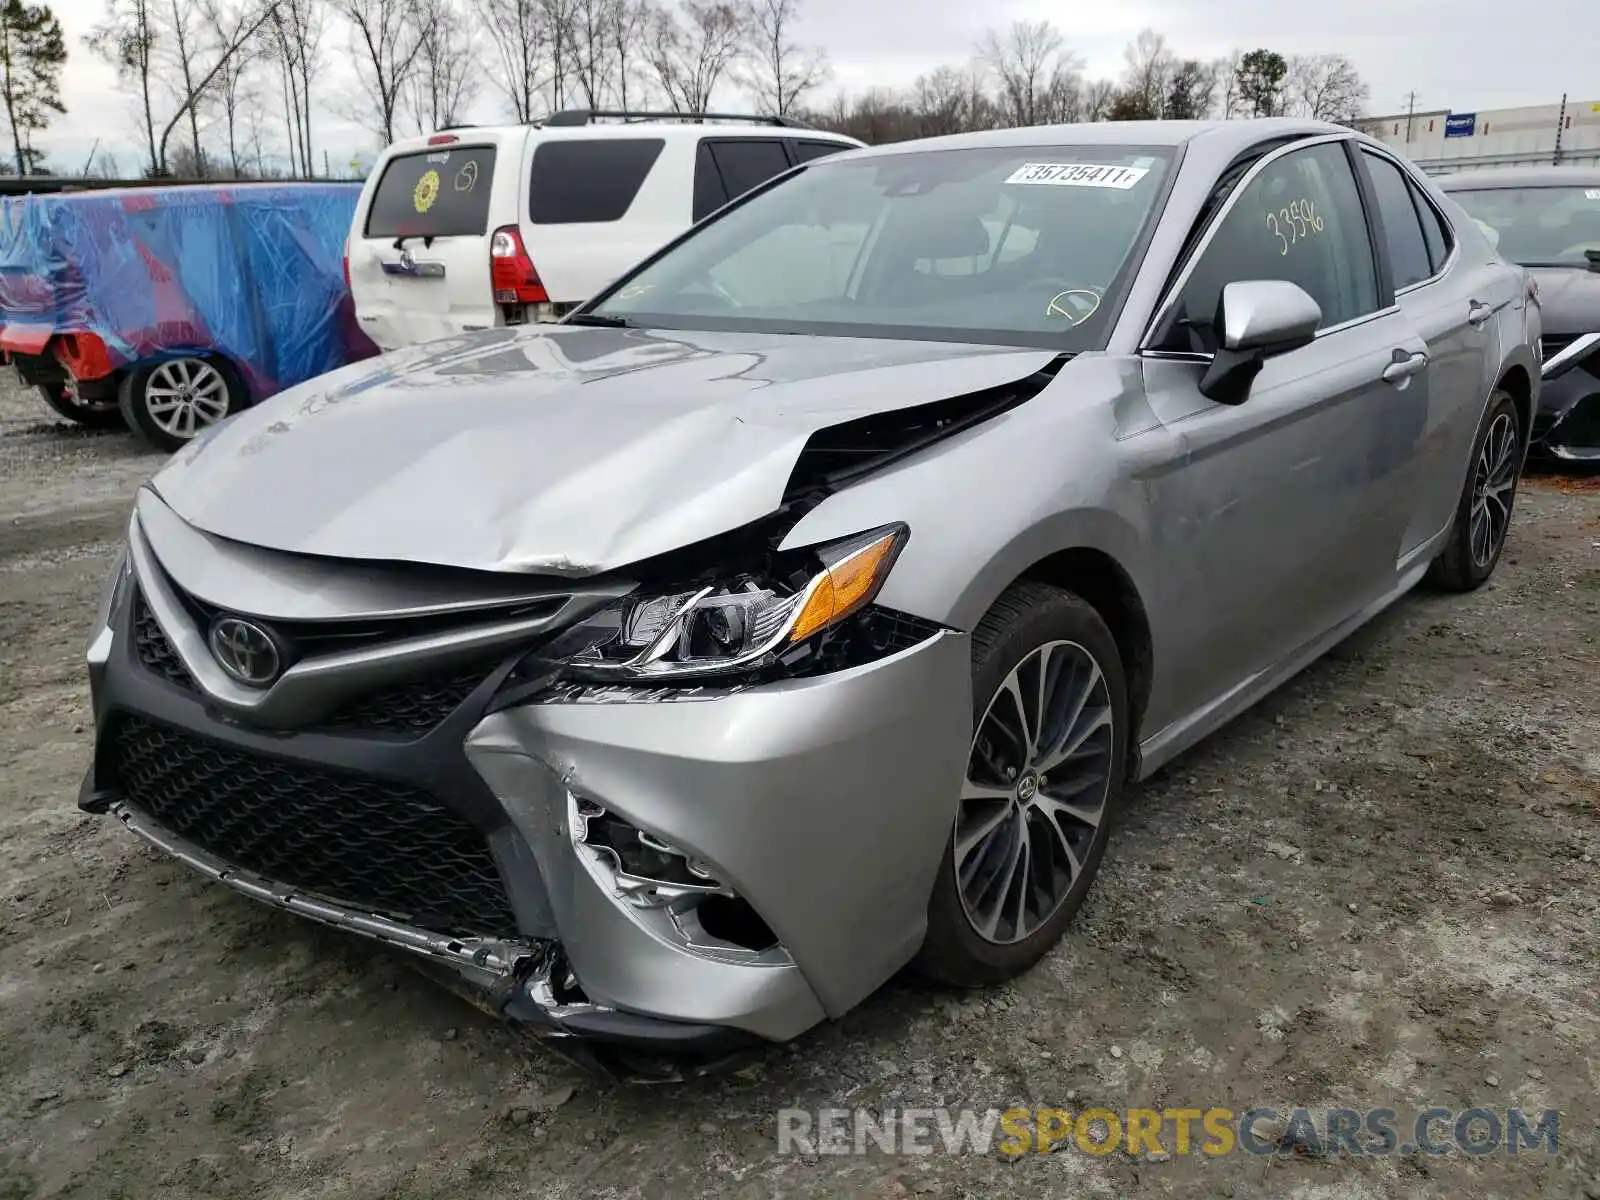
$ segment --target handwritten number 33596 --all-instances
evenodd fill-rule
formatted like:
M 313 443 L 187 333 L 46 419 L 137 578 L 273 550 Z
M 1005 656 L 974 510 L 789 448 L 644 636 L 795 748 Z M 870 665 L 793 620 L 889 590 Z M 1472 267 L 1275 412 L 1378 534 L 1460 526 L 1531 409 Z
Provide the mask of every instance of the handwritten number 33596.
M 1291 246 L 1314 234 L 1320 234 L 1324 228 L 1324 219 L 1316 212 L 1314 202 L 1303 197 L 1276 211 L 1265 213 L 1265 222 L 1270 233 L 1280 241 L 1280 255 L 1287 255 Z

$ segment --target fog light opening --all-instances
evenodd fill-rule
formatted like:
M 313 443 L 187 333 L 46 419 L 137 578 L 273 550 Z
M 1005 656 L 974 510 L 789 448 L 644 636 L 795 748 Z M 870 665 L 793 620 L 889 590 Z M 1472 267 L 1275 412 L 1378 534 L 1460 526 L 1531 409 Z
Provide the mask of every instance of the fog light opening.
M 681 850 L 628 823 L 591 800 L 578 799 L 574 807 L 573 840 L 594 853 L 609 869 L 620 894 L 631 903 L 645 907 L 666 907 L 690 897 L 717 895 L 733 896 L 731 889 L 713 874 L 709 866 Z
M 706 935 L 720 941 L 755 952 L 767 951 L 778 945 L 778 938 L 747 901 L 733 896 L 712 895 L 704 898 L 695 906 L 694 913 Z

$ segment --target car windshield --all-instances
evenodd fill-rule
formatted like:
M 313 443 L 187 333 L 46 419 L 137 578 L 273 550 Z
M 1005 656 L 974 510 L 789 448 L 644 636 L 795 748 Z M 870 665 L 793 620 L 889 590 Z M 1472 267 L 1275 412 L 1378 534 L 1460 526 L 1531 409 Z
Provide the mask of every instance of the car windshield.
M 1170 166 L 1170 150 L 1079 146 L 930 151 L 820 162 L 709 223 L 597 304 L 592 313 L 646 326 L 920 338 L 1087 349 L 1103 345 Z
M 1585 250 L 1600 250 L 1600 187 L 1560 186 L 1541 186 L 1452 190 L 1448 193 L 1475 221 L 1491 230 L 1499 252 L 1504 257 L 1523 266 L 1586 266 Z

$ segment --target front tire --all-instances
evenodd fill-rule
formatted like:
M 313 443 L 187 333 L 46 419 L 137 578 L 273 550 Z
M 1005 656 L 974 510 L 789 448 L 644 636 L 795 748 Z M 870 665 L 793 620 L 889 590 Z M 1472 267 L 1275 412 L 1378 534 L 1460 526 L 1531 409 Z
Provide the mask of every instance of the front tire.
M 1095 609 L 1075 595 L 1040 583 L 1022 583 L 1005 592 L 976 628 L 972 641 L 974 732 L 958 810 L 930 900 L 927 936 L 914 966 L 924 974 L 951 984 L 975 986 L 1005 981 L 1032 966 L 1059 940 L 1083 900 L 1098 869 L 1120 803 L 1127 763 L 1128 707 L 1124 671 L 1114 638 Z
M 1523 445 L 1519 410 L 1512 395 L 1499 389 L 1491 397 L 1487 413 L 1473 445 L 1470 466 L 1445 548 L 1430 566 L 1427 579 L 1435 587 L 1464 593 L 1478 588 L 1492 576 L 1504 548 L 1523 461 Z
M 123 425 L 124 421 L 118 404 L 114 401 L 96 403 L 80 400 L 66 383 L 37 385 L 40 394 L 49 407 L 60 416 L 89 428 L 115 428 Z
M 221 420 L 243 404 L 243 388 L 236 374 L 224 361 L 214 356 L 194 355 L 167 359 L 135 368 L 122 378 L 119 390 L 120 409 L 128 427 L 157 448 L 170 452 L 182 448 L 203 430 Z

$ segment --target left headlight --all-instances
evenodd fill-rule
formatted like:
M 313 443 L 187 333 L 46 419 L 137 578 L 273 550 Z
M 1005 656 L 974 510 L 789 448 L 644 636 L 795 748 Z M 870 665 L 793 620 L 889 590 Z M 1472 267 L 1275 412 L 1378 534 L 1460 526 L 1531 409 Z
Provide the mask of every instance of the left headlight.
M 756 672 L 779 661 L 786 653 L 856 615 L 876 597 L 909 535 L 906 525 L 893 525 L 803 552 L 789 571 L 730 573 L 709 582 L 633 594 L 597 612 L 532 653 L 521 668 L 547 669 L 573 681 L 649 684 Z

